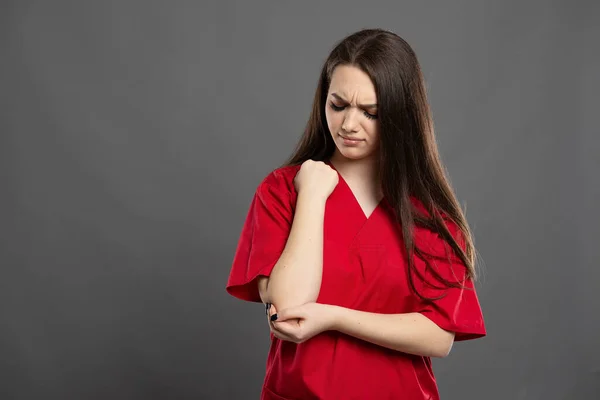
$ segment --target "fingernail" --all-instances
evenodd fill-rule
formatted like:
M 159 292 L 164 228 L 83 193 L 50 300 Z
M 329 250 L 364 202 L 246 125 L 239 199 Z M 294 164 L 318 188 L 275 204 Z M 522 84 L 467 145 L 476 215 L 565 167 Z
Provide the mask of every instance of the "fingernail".
M 278 317 L 277 314 L 273 314 L 270 319 L 272 321 L 276 321 Z

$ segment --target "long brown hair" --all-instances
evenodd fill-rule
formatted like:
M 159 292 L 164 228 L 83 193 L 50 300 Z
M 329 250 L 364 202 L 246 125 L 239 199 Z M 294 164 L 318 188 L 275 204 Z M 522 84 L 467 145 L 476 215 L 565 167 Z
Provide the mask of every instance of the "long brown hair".
M 419 248 L 414 244 L 413 231 L 414 225 L 431 230 L 442 237 L 467 268 L 466 276 L 475 279 L 475 252 L 469 226 L 449 182 L 438 151 L 422 72 L 414 51 L 406 41 L 394 33 L 379 29 L 365 29 L 350 35 L 342 40 L 333 48 L 322 69 L 315 94 L 311 113 L 303 135 L 293 154 L 284 166 L 297 165 L 309 159 L 322 161 L 327 160 L 333 155 L 335 145 L 329 131 L 325 117 L 326 100 L 333 71 L 339 65 L 351 65 L 359 68 L 369 75 L 374 85 L 377 97 L 380 140 L 379 174 L 385 198 L 392 208 L 399 224 L 408 259 L 408 276 L 411 289 L 422 299 L 432 299 L 422 295 L 415 287 L 413 273 L 423 279 L 423 274 L 414 268 L 413 255 L 420 257 L 434 278 L 445 287 L 462 287 L 461 282 L 447 280 L 432 267 L 425 250 Z M 459 245 L 445 224 L 444 219 L 448 219 L 458 227 L 461 236 Z M 428 212 L 420 212 L 411 199 L 419 201 Z

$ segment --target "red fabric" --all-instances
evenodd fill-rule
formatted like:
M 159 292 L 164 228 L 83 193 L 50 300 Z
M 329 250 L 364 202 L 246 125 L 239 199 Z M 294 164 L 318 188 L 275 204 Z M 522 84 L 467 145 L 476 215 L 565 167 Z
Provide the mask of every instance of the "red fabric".
M 467 289 L 453 288 L 445 291 L 445 297 L 431 304 L 420 300 L 410 289 L 403 257 L 405 253 L 398 228 L 392 217 L 391 209 L 384 199 L 367 219 L 350 189 L 341 176 L 339 183 L 328 199 L 325 210 L 323 276 L 318 302 L 376 313 L 397 313 L 420 312 L 444 329 L 456 331 L 456 341 L 477 338 L 486 334 L 479 302 L 471 280 L 466 281 Z M 386 349 L 338 332 L 327 331 L 301 344 L 282 341 L 272 336 L 261 400 L 411 399 L 440 399 L 429 358 Z M 296 195 L 292 181 L 299 167 L 286 167 L 271 172 L 258 187 L 242 231 L 227 285 L 228 293 L 243 300 L 260 301 L 256 281 L 257 276 L 269 276 L 286 242 L 292 222 Z M 423 229 L 415 229 L 415 241 L 431 253 L 444 255 L 446 249 L 440 237 Z M 433 260 L 435 269 L 446 278 L 464 277 L 464 266 L 454 257 L 452 262 Z M 416 285 L 428 296 L 440 294 L 417 281 Z M 415 266 L 425 274 L 424 263 L 415 257 Z M 452 233 L 457 234 L 456 227 L 449 224 Z

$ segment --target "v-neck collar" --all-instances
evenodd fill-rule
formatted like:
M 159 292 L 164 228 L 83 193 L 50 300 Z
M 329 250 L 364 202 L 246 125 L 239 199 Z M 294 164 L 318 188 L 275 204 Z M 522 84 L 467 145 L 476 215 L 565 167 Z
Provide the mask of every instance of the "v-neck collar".
M 364 221 L 368 221 L 373 218 L 374 215 L 379 212 L 379 209 L 383 207 L 385 197 L 382 197 L 370 214 L 367 216 L 365 212 L 351 188 L 347 182 L 330 160 L 327 160 L 324 162 L 328 165 L 338 173 L 339 180 L 338 184 L 340 184 L 345 187 L 345 188 L 352 199 L 355 206 L 358 210 Z

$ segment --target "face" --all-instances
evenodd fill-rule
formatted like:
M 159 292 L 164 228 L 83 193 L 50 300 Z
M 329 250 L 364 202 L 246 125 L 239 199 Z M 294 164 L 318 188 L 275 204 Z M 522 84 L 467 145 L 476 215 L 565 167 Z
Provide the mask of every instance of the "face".
M 326 116 L 328 127 L 339 153 L 346 158 L 355 160 L 373 157 L 376 153 L 379 146 L 379 129 L 377 115 L 377 100 L 374 86 L 369 76 L 359 68 L 353 66 L 341 65 L 334 68 L 327 97 Z

